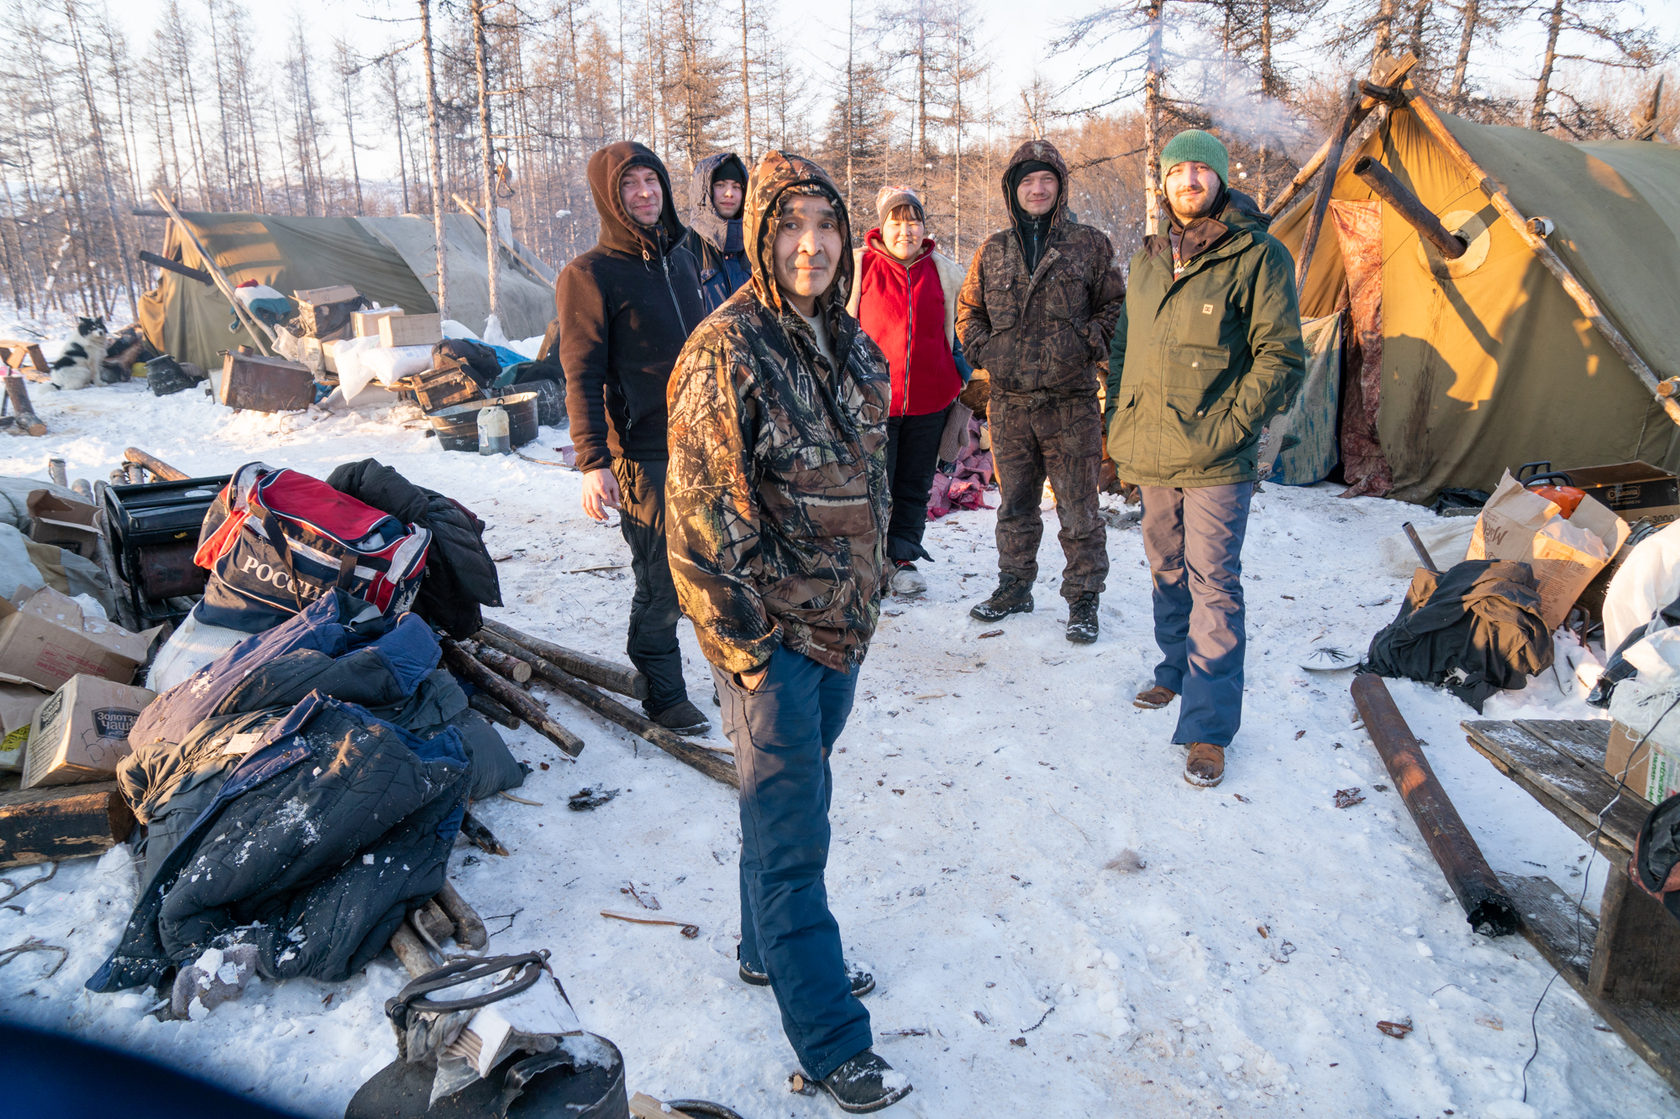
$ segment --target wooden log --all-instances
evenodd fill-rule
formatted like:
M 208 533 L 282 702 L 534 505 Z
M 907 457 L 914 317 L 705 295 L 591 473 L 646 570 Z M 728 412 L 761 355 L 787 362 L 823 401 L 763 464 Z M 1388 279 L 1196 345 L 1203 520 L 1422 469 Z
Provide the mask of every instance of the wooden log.
M 454 934 L 454 922 L 434 899 L 428 900 L 411 914 L 411 918 L 419 929 L 429 937 L 432 943 L 441 945 L 444 941 L 452 938 Z
M 1345 144 L 1364 115 L 1359 111 L 1360 101 L 1357 84 L 1350 84 L 1346 97 L 1346 107 L 1337 130 L 1331 138 L 1326 159 L 1325 182 L 1317 193 L 1303 238 L 1295 276 L 1297 289 L 1304 285 L 1322 228 L 1333 190 L 1335 177 L 1339 169 Z
M 56 786 L 0 792 L 0 868 L 100 854 L 127 839 L 136 821 L 114 780 L 96 783 Z
M 3 378 L 6 397 L 13 411 L 13 422 L 18 429 L 31 436 L 41 436 L 47 434 L 47 427 L 35 413 L 29 397 L 25 378 L 20 375 L 8 375 Z
M 644 1093 L 637 1092 L 629 1101 L 631 1119 L 691 1119 L 689 1114 Z
M 1351 690 L 1356 706 L 1407 807 L 1475 931 L 1490 936 L 1502 936 L 1517 931 L 1521 922 L 1506 893 L 1433 773 L 1417 739 L 1411 733 L 1380 676 L 1360 672 L 1353 679 Z
M 461 829 L 462 837 L 480 849 L 497 856 L 507 856 L 511 853 L 499 840 L 490 829 L 474 816 L 470 810 L 463 814 Z
M 646 678 L 635 669 L 565 647 L 549 641 L 533 637 L 494 620 L 486 620 L 483 629 L 503 640 L 494 642 L 481 631 L 479 637 L 495 647 L 518 657 L 521 648 L 550 662 L 572 676 L 637 700 L 647 700 L 649 692 Z M 507 642 L 520 648 L 509 649 Z
M 1515 207 L 1502 183 L 1485 171 L 1451 133 L 1424 97 L 1408 79 L 1405 89 L 1408 105 L 1421 124 L 1478 182 L 1480 189 L 1486 193 L 1495 209 L 1512 227 L 1563 287 L 1581 313 L 1622 359 L 1675 423 L 1680 425 L 1680 401 L 1662 393 L 1657 376 L 1627 338 L 1607 317 L 1597 300 L 1550 245 Z
M 493 722 L 507 729 L 516 729 L 521 725 L 519 720 L 506 708 L 484 692 L 478 690 L 469 699 L 469 706 L 484 715 Z
M 147 250 L 142 250 L 137 254 L 140 261 L 186 277 L 207 286 L 214 286 L 214 281 L 208 271 L 195 269 Z
M 527 653 L 524 658 L 531 663 L 537 679 L 656 746 L 681 761 L 720 782 L 739 789 L 739 778 L 733 762 L 691 742 L 591 687 L 588 683 L 570 675 L 544 659 Z
M 458 944 L 473 950 L 481 950 L 487 945 L 488 935 L 482 920 L 470 904 L 466 902 L 453 885 L 446 880 L 442 888 L 434 899 L 452 921 L 454 926 L 454 937 Z
M 165 463 L 137 447 L 127 447 L 124 453 L 125 462 L 139 465 L 149 471 L 157 478 L 163 481 L 180 481 L 189 479 L 190 475 Z
M 511 712 L 560 748 L 567 757 L 576 758 L 582 751 L 585 745 L 580 738 L 552 719 L 547 707 L 514 684 L 471 656 L 466 650 L 453 640 L 445 639 L 442 643 L 444 659 L 450 670 L 488 693 Z
M 418 977 L 434 969 L 438 966 L 424 943 L 406 921 L 392 935 L 389 946 L 412 977 Z
M 531 679 L 532 669 L 529 664 L 508 653 L 480 642 L 474 642 L 467 646 L 468 650 L 475 658 L 494 671 L 518 684 L 526 684 Z

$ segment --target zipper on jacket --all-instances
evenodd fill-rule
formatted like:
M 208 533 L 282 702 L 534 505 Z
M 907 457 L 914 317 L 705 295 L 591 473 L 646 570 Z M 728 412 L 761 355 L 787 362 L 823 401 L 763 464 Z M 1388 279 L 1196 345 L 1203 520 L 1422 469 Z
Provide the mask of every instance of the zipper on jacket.
M 661 254 L 660 261 L 665 282 L 669 294 L 680 326 L 686 338 L 688 331 L 670 276 L 668 258 L 665 254 Z M 645 246 L 641 252 L 645 263 L 651 263 L 651 256 Z

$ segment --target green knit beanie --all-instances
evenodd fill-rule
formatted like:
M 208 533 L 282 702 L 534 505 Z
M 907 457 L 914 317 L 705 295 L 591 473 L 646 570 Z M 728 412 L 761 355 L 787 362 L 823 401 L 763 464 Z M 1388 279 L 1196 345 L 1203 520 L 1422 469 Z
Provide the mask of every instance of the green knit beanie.
M 1160 157 L 1161 175 L 1163 182 L 1172 168 L 1178 164 L 1188 162 L 1204 163 L 1216 172 L 1222 184 L 1229 185 L 1229 158 L 1226 148 L 1218 138 L 1207 132 L 1199 129 L 1187 129 L 1176 134 L 1163 149 Z

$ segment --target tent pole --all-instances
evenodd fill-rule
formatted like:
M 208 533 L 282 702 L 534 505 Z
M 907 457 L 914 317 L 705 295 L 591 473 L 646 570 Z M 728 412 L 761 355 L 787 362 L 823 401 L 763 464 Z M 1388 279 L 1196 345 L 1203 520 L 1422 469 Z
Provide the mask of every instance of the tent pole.
M 539 277 L 549 284 L 555 283 L 558 276 L 556 272 L 514 237 L 511 241 L 501 238 L 499 227 L 493 233 L 500 244 L 519 262 L 523 264 Z M 487 237 L 493 235 L 484 215 L 476 206 L 458 194 L 452 194 L 452 198 L 464 213 L 474 217 L 476 222 L 484 229 Z
M 265 344 L 264 337 L 271 344 L 274 340 L 274 334 L 270 329 L 255 319 L 234 292 L 234 287 L 161 189 L 154 187 L 153 196 L 198 253 L 210 275 L 222 293 L 229 301 L 236 316 L 244 325 L 252 340 L 264 356 L 273 356 L 269 345 Z
M 1518 234 L 1563 287 L 1583 315 L 1622 359 L 1674 422 L 1680 426 L 1680 401 L 1664 395 L 1659 387 L 1659 379 L 1621 331 L 1607 317 L 1596 299 L 1545 240 L 1516 209 L 1502 184 L 1483 169 L 1453 136 L 1430 104 L 1408 79 L 1403 92 L 1408 104 L 1426 130 L 1474 177 L 1497 211 L 1514 227 Z
M 1327 140 L 1301 169 L 1279 197 L 1266 208 L 1267 214 L 1275 218 L 1288 206 L 1326 163 L 1334 138 Z M 1379 87 L 1390 88 L 1397 84 L 1417 62 L 1415 57 L 1409 54 L 1401 60 L 1390 60 L 1391 66 L 1374 68 L 1372 82 Z M 1351 128 L 1356 129 L 1375 108 L 1387 103 L 1367 93 L 1360 100 L 1354 110 Z M 1332 168 L 1331 175 L 1335 174 L 1340 168 Z
M 1360 111 L 1357 83 L 1350 83 L 1346 99 L 1346 108 L 1337 130 L 1330 141 L 1326 162 L 1325 182 L 1317 193 L 1303 238 L 1300 256 L 1297 262 L 1295 281 L 1297 289 L 1303 286 L 1320 236 L 1333 189 L 1335 176 L 1340 166 L 1344 145 L 1364 115 Z

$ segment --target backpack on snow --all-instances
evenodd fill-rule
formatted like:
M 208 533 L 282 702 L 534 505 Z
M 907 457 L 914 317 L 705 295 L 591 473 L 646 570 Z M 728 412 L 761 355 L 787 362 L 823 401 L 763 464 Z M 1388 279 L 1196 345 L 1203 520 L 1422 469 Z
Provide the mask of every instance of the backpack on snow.
M 201 622 L 255 634 L 282 622 L 337 587 L 367 602 L 389 617 L 408 610 L 417 594 L 431 540 L 429 530 L 400 521 L 306 474 L 253 462 L 239 468 L 213 502 L 204 520 L 194 563 L 211 571 L 203 599 L 194 612 Z

